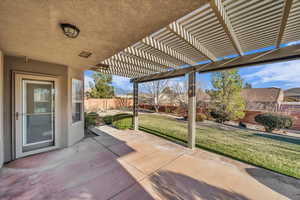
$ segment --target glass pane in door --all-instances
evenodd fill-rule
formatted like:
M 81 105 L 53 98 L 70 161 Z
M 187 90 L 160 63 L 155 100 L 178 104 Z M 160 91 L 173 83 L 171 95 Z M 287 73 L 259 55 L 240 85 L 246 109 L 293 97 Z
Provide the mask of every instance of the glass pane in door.
M 53 82 L 49 81 L 43 81 L 23 80 L 23 147 L 27 147 L 22 149 L 33 150 L 27 146 L 29 146 L 38 148 L 45 147 L 44 143 L 47 146 L 52 145 L 54 140 L 54 97 L 53 92 L 54 86 Z

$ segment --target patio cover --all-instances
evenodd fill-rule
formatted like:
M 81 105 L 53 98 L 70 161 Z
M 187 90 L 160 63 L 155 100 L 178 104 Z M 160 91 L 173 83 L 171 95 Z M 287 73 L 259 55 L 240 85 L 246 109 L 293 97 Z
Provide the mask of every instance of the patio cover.
M 294 41 L 300 40 L 300 0 L 211 0 L 199 8 L 147 37 L 107 59 L 103 61 L 97 66 L 91 68 L 92 70 L 133 78 L 132 81 L 137 82 L 143 82 L 180 76 L 193 71 L 205 72 L 241 66 L 295 59 L 300 58 L 300 44 L 292 46 Z

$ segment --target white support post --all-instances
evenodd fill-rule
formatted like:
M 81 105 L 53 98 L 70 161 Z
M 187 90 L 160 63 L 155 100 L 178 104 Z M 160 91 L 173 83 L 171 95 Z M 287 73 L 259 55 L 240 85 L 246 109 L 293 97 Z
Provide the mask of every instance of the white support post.
M 133 129 L 137 131 L 138 129 L 138 83 L 134 82 L 133 85 Z
M 195 147 L 196 128 L 196 72 L 192 72 L 188 74 L 188 147 L 192 149 L 196 148 Z

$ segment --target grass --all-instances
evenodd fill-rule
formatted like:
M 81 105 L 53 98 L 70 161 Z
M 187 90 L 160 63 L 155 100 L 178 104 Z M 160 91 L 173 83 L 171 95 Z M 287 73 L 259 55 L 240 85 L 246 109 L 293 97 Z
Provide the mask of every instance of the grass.
M 287 138 L 282 136 L 272 135 L 248 130 L 210 124 L 212 125 L 205 125 L 197 126 L 196 133 L 196 141 L 197 147 L 212 151 L 242 161 L 266 168 L 277 172 L 298 178 L 300 178 L 300 139 Z M 172 140 L 179 143 L 186 143 L 187 133 L 187 123 L 176 119 L 160 115 L 153 115 L 140 115 L 140 129 L 147 132 Z

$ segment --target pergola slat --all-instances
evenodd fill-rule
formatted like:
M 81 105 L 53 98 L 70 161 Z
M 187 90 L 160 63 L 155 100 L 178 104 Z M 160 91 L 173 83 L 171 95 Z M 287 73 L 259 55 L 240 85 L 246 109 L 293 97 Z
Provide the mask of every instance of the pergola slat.
M 192 36 L 180 25 L 178 23 L 174 22 L 168 26 L 169 30 L 176 34 L 192 46 L 204 56 L 209 59 L 213 61 L 216 61 L 216 57 L 206 48 L 202 45 Z
M 150 71 L 155 72 L 161 72 L 166 71 L 166 69 L 159 65 L 155 65 L 146 61 L 129 56 L 125 56 L 124 54 L 118 54 L 114 56 L 113 55 L 112 59 L 118 60 L 125 63 L 137 66 L 141 68 L 144 68 Z
M 195 64 L 195 62 L 191 60 L 187 57 L 186 56 L 181 54 L 177 52 L 165 45 L 157 41 L 150 37 L 145 37 L 147 38 L 143 39 L 143 43 L 144 43 L 156 49 L 169 56 L 173 57 L 179 61 L 183 63 L 181 64 L 187 64 L 191 65 Z

